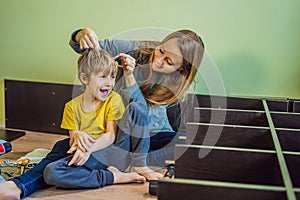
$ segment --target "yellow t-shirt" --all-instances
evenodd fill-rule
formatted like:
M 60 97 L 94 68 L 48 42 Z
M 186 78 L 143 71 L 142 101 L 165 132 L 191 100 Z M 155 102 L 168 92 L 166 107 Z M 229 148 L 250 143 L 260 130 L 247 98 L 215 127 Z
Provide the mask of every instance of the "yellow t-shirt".
M 100 138 L 100 135 L 106 132 L 106 124 L 108 120 L 117 120 L 121 118 L 125 110 L 124 105 L 121 98 L 119 94 L 113 91 L 108 95 L 108 98 L 103 102 L 93 111 L 88 113 L 83 111 L 82 106 L 82 94 L 68 102 L 65 106 L 63 114 L 63 120 L 62 118 L 61 128 L 69 130 L 80 130 L 85 132 L 90 135 L 94 139 Z

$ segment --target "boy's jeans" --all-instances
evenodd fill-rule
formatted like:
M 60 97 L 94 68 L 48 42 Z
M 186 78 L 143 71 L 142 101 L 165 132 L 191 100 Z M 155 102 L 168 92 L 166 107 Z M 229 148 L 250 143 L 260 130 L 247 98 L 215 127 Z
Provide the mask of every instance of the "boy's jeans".
M 46 180 L 51 183 L 60 184 L 61 187 L 84 188 L 88 188 L 97 187 L 113 183 L 112 172 L 104 170 L 108 166 L 114 166 L 123 171 L 127 169 L 130 164 L 133 166 L 165 166 L 165 159 L 174 159 L 174 144 L 178 142 L 177 137 L 179 133 L 171 132 L 166 132 L 156 133 L 150 136 L 149 127 L 148 129 L 149 119 L 147 109 L 144 105 L 137 103 L 131 103 L 126 109 L 122 119 L 118 123 L 119 130 L 115 144 L 104 149 L 93 153 L 85 164 L 80 167 L 70 167 L 66 165 L 66 161 L 68 154 L 66 153 L 69 148 L 69 139 L 67 139 L 57 142 L 50 153 L 36 166 L 22 175 L 12 179 L 23 191 L 21 197 L 23 198 L 48 185 L 44 180 L 43 173 L 45 168 L 49 163 L 53 163 L 48 168 L 46 175 Z M 75 178 L 78 181 L 74 182 Z
M 98 173 L 100 168 L 104 169 L 108 166 L 113 166 L 117 168 L 121 171 L 126 171 L 131 166 L 146 166 L 150 165 L 159 166 L 165 166 L 165 159 L 174 159 L 174 144 L 167 144 L 178 134 L 171 132 L 161 132 L 150 137 L 148 128 L 147 113 L 142 104 L 132 103 L 129 108 L 125 112 L 122 119 L 118 124 L 119 130 L 115 143 L 104 149 L 92 153 L 92 157 L 96 158 L 98 162 L 93 159 L 94 165 L 87 163 L 92 161 L 89 159 L 85 165 L 94 167 L 87 168 L 86 166 L 80 167 L 68 166 L 67 164 L 70 158 L 64 158 L 52 163 L 48 165 L 44 171 L 44 180 L 50 185 L 56 185 L 57 187 L 78 189 L 89 188 L 97 188 L 107 184 L 104 176 Z M 151 146 L 155 150 L 150 152 L 150 140 L 153 144 Z

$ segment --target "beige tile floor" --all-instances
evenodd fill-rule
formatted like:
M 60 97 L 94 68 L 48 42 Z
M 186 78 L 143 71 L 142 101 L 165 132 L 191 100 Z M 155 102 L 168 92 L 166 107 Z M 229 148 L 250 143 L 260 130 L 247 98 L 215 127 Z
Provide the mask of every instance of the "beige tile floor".
M 52 187 L 42 190 L 36 192 L 26 199 L 38 199 L 53 200 L 58 199 L 69 200 L 82 199 L 119 200 L 157 200 L 157 197 L 148 194 L 148 190 L 149 182 L 142 184 L 134 183 L 126 184 L 122 184 L 107 186 L 103 188 L 88 190 L 67 190 L 59 189 Z M 0 163 L 3 163 L 3 159 L 7 158 L 12 160 L 17 159 L 20 155 L 24 155 L 28 152 L 32 151 L 37 148 L 43 148 L 50 149 L 56 141 L 66 138 L 66 136 L 54 134 L 44 133 L 30 132 L 26 132 L 26 135 L 17 139 L 12 142 L 13 148 L 13 152 L 0 156 Z

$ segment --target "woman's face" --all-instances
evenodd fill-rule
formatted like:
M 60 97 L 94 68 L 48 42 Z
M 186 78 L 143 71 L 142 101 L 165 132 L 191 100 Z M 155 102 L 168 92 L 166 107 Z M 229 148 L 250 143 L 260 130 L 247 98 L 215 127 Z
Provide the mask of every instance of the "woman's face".
M 173 38 L 163 43 L 156 47 L 154 54 L 152 65 L 152 69 L 157 72 L 164 73 L 171 73 L 175 71 L 180 68 L 183 61 L 182 55 L 178 46 L 177 39 Z

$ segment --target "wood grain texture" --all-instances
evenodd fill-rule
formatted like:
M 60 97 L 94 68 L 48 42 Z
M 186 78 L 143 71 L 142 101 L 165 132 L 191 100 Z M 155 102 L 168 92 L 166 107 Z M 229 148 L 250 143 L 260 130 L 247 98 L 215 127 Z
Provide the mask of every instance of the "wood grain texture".
M 152 196 L 148 194 L 148 186 L 149 188 L 148 182 L 144 184 L 133 183 L 129 184 L 122 184 L 109 186 L 97 189 L 83 190 L 65 190 L 54 187 L 50 187 L 46 189 L 38 191 L 30 196 L 25 199 L 36 199 L 51 200 L 62 199 L 66 200 L 85 199 L 99 199 L 122 200 L 126 199 L 131 200 L 157 200 L 157 196 Z M 3 163 L 3 159 L 9 159 L 14 160 L 37 148 L 44 148 L 51 149 L 55 142 L 62 139 L 66 138 L 68 136 L 61 135 L 44 133 L 34 132 L 26 132 L 26 135 L 11 142 L 13 146 L 13 151 L 7 154 L 0 156 L 0 163 Z

